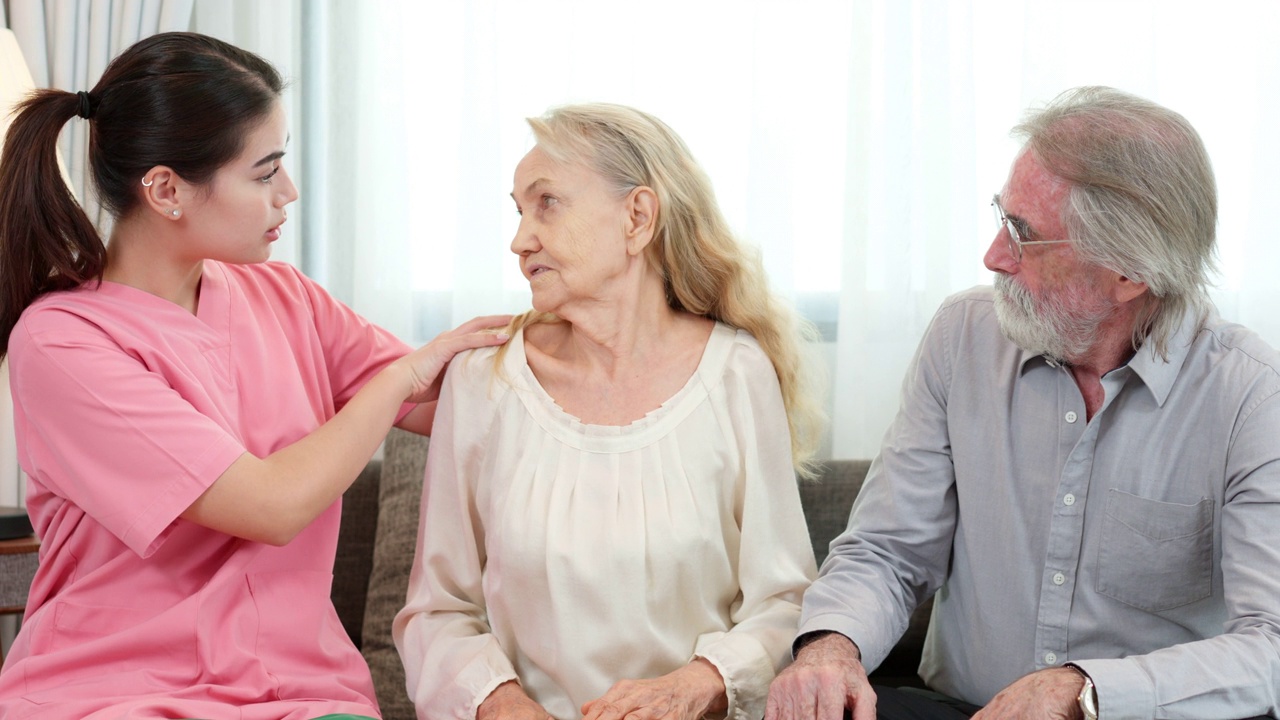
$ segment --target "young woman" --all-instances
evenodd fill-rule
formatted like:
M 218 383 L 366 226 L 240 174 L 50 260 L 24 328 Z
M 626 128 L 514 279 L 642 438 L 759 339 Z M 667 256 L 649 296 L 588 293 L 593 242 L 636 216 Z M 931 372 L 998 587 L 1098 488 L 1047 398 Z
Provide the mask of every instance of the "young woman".
M 328 596 L 342 496 L 392 424 L 421 432 L 430 430 L 437 376 L 456 351 L 501 343 L 504 337 L 483 332 L 508 318 L 479 318 L 415 351 L 366 322 L 287 265 L 266 262 L 297 191 L 282 164 L 288 138 L 278 73 L 262 58 L 206 36 L 174 32 L 145 39 L 116 58 L 89 92 L 38 91 L 22 104 L 6 141 L 0 175 L 0 354 L 9 358 L 20 463 L 29 476 L 28 508 L 43 545 L 24 624 L 0 674 L 0 716 L 11 718 L 225 717 L 299 720 L 334 714 L 365 717 L 379 714 L 368 670 L 338 621 Z M 96 192 L 116 220 L 105 245 L 59 176 L 54 145 L 62 125 L 77 115 L 90 123 L 90 161 Z

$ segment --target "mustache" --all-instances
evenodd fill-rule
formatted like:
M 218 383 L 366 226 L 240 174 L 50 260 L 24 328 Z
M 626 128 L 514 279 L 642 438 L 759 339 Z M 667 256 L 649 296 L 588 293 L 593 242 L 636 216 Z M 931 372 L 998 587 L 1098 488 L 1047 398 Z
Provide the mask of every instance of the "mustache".
M 1026 309 L 1033 310 L 1035 306 L 1035 300 L 1027 288 L 1014 281 L 1011 276 L 1003 274 L 996 274 L 994 280 L 994 287 L 997 292 Z
M 1001 300 L 1011 304 L 1026 318 L 1042 318 L 1045 314 L 1044 310 L 1038 300 L 1028 288 L 1007 275 L 997 274 L 994 283 L 995 289 Z

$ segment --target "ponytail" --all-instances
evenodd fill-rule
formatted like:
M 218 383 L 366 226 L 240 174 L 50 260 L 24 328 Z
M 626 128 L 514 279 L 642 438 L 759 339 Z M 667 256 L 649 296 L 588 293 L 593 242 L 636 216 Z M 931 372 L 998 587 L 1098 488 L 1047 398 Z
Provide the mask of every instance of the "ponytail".
M 7 355 L 9 336 L 23 311 L 39 297 L 52 291 L 75 287 L 90 279 L 101 280 L 106 260 L 106 247 L 94 226 L 66 184 L 58 166 L 56 148 L 59 133 L 68 120 L 80 114 L 82 99 L 90 97 L 57 90 L 38 90 L 18 105 L 0 156 L 0 360 Z

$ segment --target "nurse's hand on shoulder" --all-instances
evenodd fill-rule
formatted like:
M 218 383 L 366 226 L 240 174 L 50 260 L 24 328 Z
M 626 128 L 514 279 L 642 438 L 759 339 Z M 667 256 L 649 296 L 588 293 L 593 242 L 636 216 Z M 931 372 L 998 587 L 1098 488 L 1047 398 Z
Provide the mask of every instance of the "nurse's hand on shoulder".
M 539 703 L 531 699 L 516 681 L 508 681 L 495 688 L 477 709 L 476 720 L 555 720 Z
M 697 720 L 708 713 L 725 711 L 727 704 L 726 688 L 719 672 L 708 660 L 697 658 L 685 666 L 658 678 L 639 680 L 621 680 L 600 698 L 586 703 L 580 708 L 585 720 Z
M 852 720 L 876 720 L 876 696 L 870 685 L 856 645 L 845 636 L 832 632 L 814 640 L 801 649 L 794 662 L 780 673 L 771 684 L 766 709 L 765 720 L 842 720 L 846 708 L 852 709 Z
M 412 386 L 406 401 L 420 403 L 434 401 L 438 396 L 444 371 L 449 362 L 457 353 L 471 349 L 502 344 L 508 339 L 507 335 L 498 332 L 510 322 L 511 315 L 477 317 L 441 334 L 425 345 L 411 352 L 392 365 L 405 368 Z

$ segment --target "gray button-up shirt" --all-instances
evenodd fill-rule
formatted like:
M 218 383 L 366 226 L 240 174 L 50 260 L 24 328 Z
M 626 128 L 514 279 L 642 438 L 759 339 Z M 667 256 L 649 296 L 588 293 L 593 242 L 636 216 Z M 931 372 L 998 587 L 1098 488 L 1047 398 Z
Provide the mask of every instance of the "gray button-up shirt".
M 1243 327 L 1212 318 L 1202 326 L 1188 318 L 1170 344 L 1167 362 L 1144 346 L 1128 364 L 1104 376 L 1105 402 L 1091 421 L 1070 371 L 1019 349 L 1000 333 L 989 286 L 952 296 L 938 311 L 905 378 L 902 404 L 855 505 L 849 529 L 835 540 L 820 577 L 805 596 L 800 633 L 834 629 L 858 643 L 869 669 L 879 664 L 906 627 L 911 609 L 938 590 L 920 673 L 932 688 L 980 705 L 1027 672 L 1072 661 L 1090 674 L 1097 685 L 1102 718 L 1238 718 L 1280 711 L 1280 354 Z

